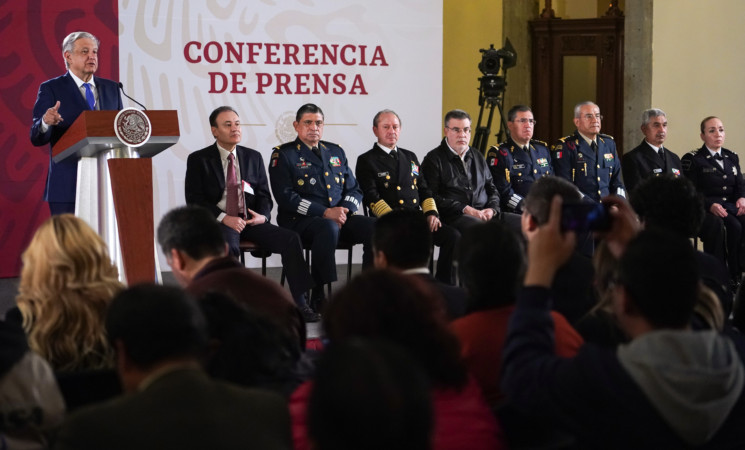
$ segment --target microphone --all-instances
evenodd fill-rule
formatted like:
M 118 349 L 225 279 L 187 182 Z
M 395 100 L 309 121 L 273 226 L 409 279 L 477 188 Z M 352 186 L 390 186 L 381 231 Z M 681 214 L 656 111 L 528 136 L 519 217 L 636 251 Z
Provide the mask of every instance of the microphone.
M 139 102 L 134 99 L 125 93 L 122 82 L 119 82 L 118 85 L 120 89 L 122 94 L 129 99 L 143 108 L 143 110 L 147 110 L 147 108 Z

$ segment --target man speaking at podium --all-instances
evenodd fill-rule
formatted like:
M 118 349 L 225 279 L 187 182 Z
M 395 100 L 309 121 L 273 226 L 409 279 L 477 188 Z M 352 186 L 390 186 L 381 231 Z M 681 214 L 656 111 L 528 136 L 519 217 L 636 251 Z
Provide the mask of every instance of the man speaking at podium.
M 99 40 L 90 33 L 79 31 L 69 34 L 62 42 L 63 57 L 69 72 L 63 75 L 44 82 L 40 85 L 33 111 L 33 121 L 30 132 L 30 138 L 33 145 L 40 146 L 50 143 L 50 161 L 45 190 L 44 200 L 48 202 L 51 214 L 74 213 L 76 190 L 78 157 L 72 156 L 56 163 L 51 158 L 51 149 L 84 110 L 121 110 L 123 106 L 117 82 L 93 76 L 98 67 L 98 54 Z

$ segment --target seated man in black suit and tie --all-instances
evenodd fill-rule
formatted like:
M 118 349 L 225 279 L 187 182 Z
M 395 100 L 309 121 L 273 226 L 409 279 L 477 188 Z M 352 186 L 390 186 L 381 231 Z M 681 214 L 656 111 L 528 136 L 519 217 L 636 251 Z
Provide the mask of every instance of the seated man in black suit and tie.
M 665 112 L 659 109 L 648 109 L 643 112 L 641 130 L 645 137 L 639 145 L 625 154 L 622 159 L 622 168 L 624 181 L 627 191 L 633 195 L 632 191 L 643 179 L 654 176 L 658 176 L 667 174 L 676 177 L 681 175 L 682 168 L 680 158 L 667 148 L 662 147 L 667 135 L 668 123 Z
M 58 436 L 55 449 L 237 449 L 247 447 L 266 449 L 291 449 L 289 412 L 284 398 L 272 392 L 245 388 L 211 379 L 200 367 L 200 360 L 206 353 L 208 342 L 207 323 L 195 300 L 179 288 L 142 284 L 121 292 L 111 301 L 105 325 L 108 337 L 116 351 L 117 370 L 127 395 L 79 411 L 68 418 Z
M 465 314 L 466 306 L 466 293 L 462 288 L 450 285 L 437 280 L 431 275 L 427 266 L 431 255 L 432 243 L 432 234 L 430 230 L 430 225 L 423 214 L 418 210 L 407 208 L 394 210 L 382 216 L 376 221 L 373 236 L 374 266 L 378 268 L 395 270 L 418 277 L 424 280 L 441 294 L 445 302 L 445 308 L 449 319 L 455 319 Z
M 249 240 L 271 252 L 281 254 L 282 262 L 293 297 L 308 322 L 319 321 L 319 315 L 314 313 L 307 304 L 305 292 L 312 287 L 313 283 L 304 261 L 300 239 L 296 232 L 269 224 L 273 205 L 264 164 L 260 153 L 255 150 L 238 145 L 241 140 L 240 118 L 235 110 L 228 106 L 221 106 L 210 114 L 209 121 L 216 143 L 188 155 L 185 182 L 186 203 L 200 205 L 212 212 L 219 224 L 231 255 L 236 257 L 240 254 L 239 243 L 241 239 Z
M 384 110 L 377 113 L 373 120 L 373 132 L 378 138 L 372 149 L 359 156 L 355 172 L 363 194 L 363 200 L 375 217 L 380 217 L 395 209 L 410 209 L 423 212 L 432 233 L 432 241 L 440 248 L 436 279 L 449 284 L 454 284 L 453 256 L 460 234 L 457 229 L 441 223 L 435 201 L 422 176 L 417 156 L 412 152 L 397 146 L 401 125 L 399 116 L 393 110 Z
M 94 76 L 98 66 L 99 41 L 94 35 L 81 31 L 70 33 L 62 42 L 62 53 L 68 72 L 63 75 L 44 82 L 40 85 L 33 111 L 33 120 L 30 132 L 31 143 L 36 146 L 50 144 L 50 160 L 44 196 L 44 200 L 48 202 L 51 214 L 75 213 L 75 205 L 78 163 L 78 158 L 73 156 L 55 163 L 51 158 L 51 149 L 84 110 L 121 110 L 123 106 L 118 84 L 113 81 Z

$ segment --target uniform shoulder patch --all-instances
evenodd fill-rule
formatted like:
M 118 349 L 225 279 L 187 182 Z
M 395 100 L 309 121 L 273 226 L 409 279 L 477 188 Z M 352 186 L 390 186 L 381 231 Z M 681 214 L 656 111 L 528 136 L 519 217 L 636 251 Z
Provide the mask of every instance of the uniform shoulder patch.
M 548 144 L 546 142 L 539 140 L 535 139 L 531 139 L 531 143 L 536 143 L 541 145 L 545 147 L 548 147 Z
M 289 148 L 293 148 L 295 143 L 294 141 L 290 141 L 292 142 L 287 142 L 279 145 L 273 148 L 273 151 L 281 151 Z
M 603 138 L 610 139 L 610 140 L 614 140 L 615 139 L 611 136 L 606 134 L 599 133 L 598 135 Z
M 341 147 L 337 144 L 332 142 L 320 140 L 319 145 L 320 146 L 328 148 L 331 147 L 335 147 L 339 148 Z

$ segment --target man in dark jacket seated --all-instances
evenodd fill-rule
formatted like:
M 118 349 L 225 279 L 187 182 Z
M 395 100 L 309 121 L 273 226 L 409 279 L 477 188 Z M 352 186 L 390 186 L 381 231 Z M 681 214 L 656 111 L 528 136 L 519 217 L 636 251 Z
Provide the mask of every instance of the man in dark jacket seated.
M 550 316 L 550 287 L 555 273 L 574 250 L 574 233 L 560 231 L 561 199 L 554 198 L 548 223 L 537 228 L 529 241 L 529 265 L 517 308 L 512 317 L 504 353 L 502 387 L 512 405 L 538 422 L 552 422 L 575 434 L 579 448 L 744 448 L 745 430 L 741 425 L 745 419 L 743 348 L 741 344 L 714 331 L 691 331 L 688 327 L 700 284 L 694 250 L 685 237 L 647 229 L 636 236 L 639 226 L 634 213 L 626 202 L 616 197 L 607 197 L 602 200 L 616 205 L 618 210 L 613 213 L 613 226 L 606 239 L 620 260 L 614 291 L 613 308 L 621 327 L 631 338 L 631 342 L 611 351 L 587 343 L 574 358 L 562 359 L 554 355 L 553 321 Z

